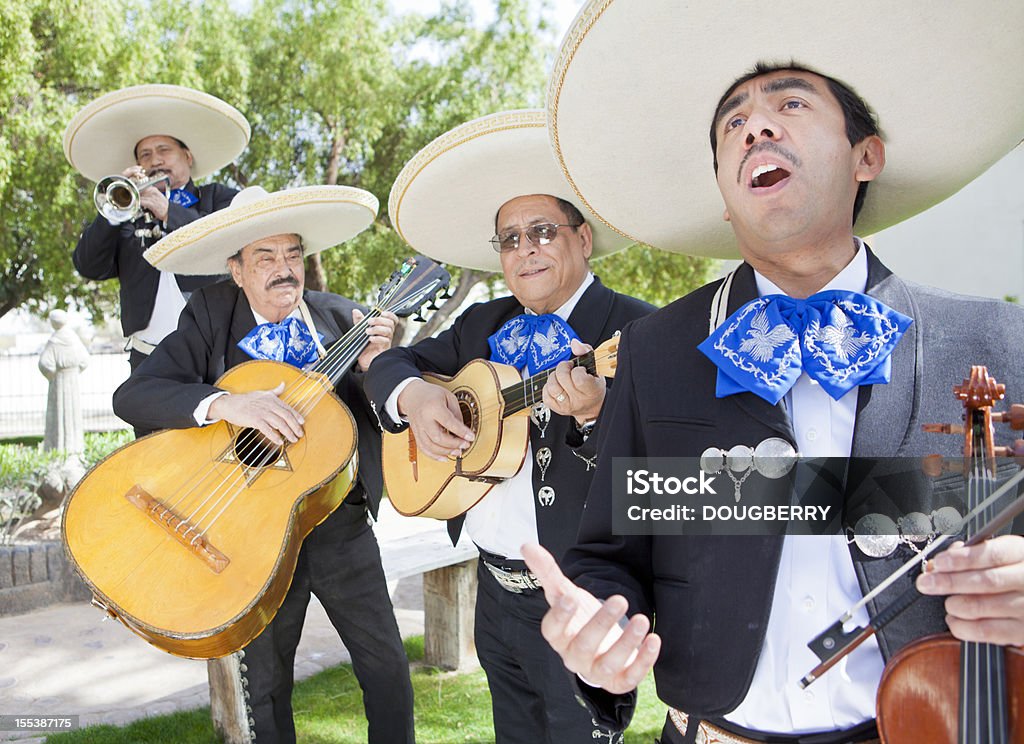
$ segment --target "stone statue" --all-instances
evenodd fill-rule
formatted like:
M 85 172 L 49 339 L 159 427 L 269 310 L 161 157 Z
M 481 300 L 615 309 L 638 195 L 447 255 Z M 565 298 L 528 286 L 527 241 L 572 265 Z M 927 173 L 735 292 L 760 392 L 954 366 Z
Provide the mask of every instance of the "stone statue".
M 54 310 L 49 317 L 54 332 L 48 340 L 40 356 L 38 364 L 39 370 L 49 381 L 45 426 L 44 450 L 62 450 L 70 454 L 80 455 L 84 448 L 84 435 L 78 374 L 89 364 L 89 354 L 82 341 L 69 323 L 70 317 L 64 310 Z

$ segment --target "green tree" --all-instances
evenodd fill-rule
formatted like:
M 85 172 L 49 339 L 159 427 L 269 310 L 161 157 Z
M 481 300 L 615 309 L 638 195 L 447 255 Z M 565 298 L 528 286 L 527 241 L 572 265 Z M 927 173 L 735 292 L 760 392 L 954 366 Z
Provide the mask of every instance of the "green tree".
M 93 185 L 75 173 L 64 159 L 62 137 L 67 123 L 80 107 L 103 92 L 130 85 L 155 82 L 187 84 L 233 101 L 243 99 L 247 80 L 247 57 L 239 40 L 236 20 L 226 0 L 190 1 L 116 2 L 112 0 L 7 0 L 0 9 L 0 271 L 0 316 L 23 304 L 37 310 L 74 303 L 101 317 L 111 310 L 116 292 L 116 282 L 91 283 L 76 274 L 69 256 L 84 225 L 96 216 L 92 201 Z

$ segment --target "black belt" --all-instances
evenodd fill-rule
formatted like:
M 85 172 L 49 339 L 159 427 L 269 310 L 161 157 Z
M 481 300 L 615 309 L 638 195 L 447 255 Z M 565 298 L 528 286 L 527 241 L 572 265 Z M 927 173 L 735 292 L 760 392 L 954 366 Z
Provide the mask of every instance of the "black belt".
M 541 590 L 541 584 L 536 576 L 522 560 L 511 559 L 488 552 L 478 547 L 481 562 L 499 585 L 507 591 L 519 594 L 530 591 Z

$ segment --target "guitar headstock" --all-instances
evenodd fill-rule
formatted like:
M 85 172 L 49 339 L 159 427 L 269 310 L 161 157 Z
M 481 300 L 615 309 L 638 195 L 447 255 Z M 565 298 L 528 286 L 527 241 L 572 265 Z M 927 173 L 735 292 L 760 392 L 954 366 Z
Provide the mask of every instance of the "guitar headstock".
M 401 318 L 420 312 L 424 304 L 429 304 L 428 309 L 437 309 L 433 302 L 435 298 L 449 287 L 451 278 L 448 272 L 438 264 L 421 255 L 408 258 L 380 287 L 377 305 L 383 311 L 391 311 Z M 447 300 L 448 295 L 442 297 Z
M 617 330 L 614 335 L 602 343 L 593 351 L 595 372 L 596 376 L 614 378 L 617 367 L 617 358 L 619 342 L 619 333 Z

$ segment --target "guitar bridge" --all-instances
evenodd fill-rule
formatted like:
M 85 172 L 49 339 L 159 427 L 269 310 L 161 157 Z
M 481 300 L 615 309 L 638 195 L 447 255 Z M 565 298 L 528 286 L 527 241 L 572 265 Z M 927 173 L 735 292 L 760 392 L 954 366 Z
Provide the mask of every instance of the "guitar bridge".
M 215 573 L 220 574 L 231 561 L 223 553 L 218 550 L 204 537 L 199 534 L 196 527 L 159 501 L 137 484 L 126 492 L 125 498 L 142 511 L 168 534 L 205 563 Z M 190 538 L 190 533 L 196 533 Z

